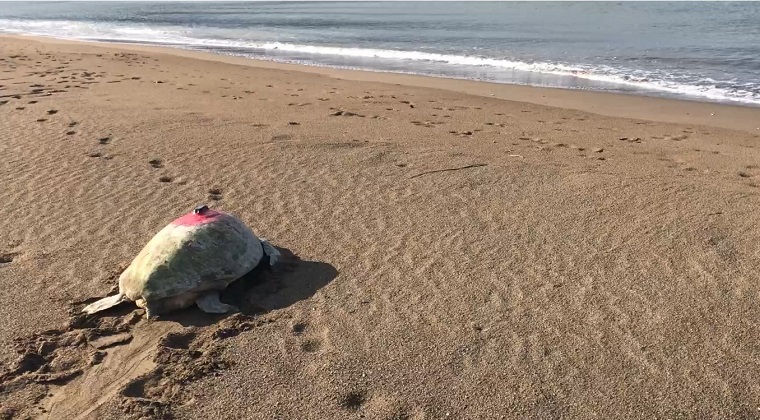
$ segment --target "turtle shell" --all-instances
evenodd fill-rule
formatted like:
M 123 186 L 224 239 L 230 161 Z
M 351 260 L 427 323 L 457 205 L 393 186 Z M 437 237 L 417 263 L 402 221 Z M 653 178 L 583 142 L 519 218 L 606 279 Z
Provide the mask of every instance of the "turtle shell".
M 208 290 L 222 290 L 230 283 L 255 268 L 263 257 L 263 249 L 260 241 L 244 223 L 234 216 L 220 211 L 211 210 L 204 206 L 175 220 L 158 232 L 144 247 L 120 277 L 119 282 L 120 291 L 133 301 L 141 298 L 147 301 L 182 295 L 188 292 L 200 292 Z

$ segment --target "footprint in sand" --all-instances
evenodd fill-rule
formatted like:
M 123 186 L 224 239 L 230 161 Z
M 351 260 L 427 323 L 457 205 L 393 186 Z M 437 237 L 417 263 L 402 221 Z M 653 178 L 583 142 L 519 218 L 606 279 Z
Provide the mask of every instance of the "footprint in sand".
M 338 397 L 338 401 L 339 405 L 345 409 L 352 411 L 357 411 L 363 406 L 367 399 L 367 392 L 363 390 L 357 390 L 355 391 L 351 391 L 341 395 Z
M 159 176 L 159 181 L 163 183 L 168 183 L 172 182 L 173 178 L 169 176 L 161 176 L 160 178 Z
M 308 327 L 308 324 L 304 322 L 297 322 L 291 328 L 294 335 L 300 335 L 304 333 Z
M 149 161 L 150 166 L 157 169 L 163 167 L 163 163 L 161 159 L 157 158 Z
M 0 252 L 0 267 L 2 267 L 5 265 L 12 263 L 15 258 L 18 254 L 19 253 L 7 252 Z
M 301 350 L 308 353 L 313 353 L 318 351 L 321 347 L 321 343 L 319 340 L 315 339 L 308 339 L 301 344 Z
M 159 345 L 167 348 L 176 349 L 188 349 L 191 343 L 196 336 L 195 332 L 188 332 L 186 333 L 171 333 L 166 335 L 159 343 Z
M 308 353 L 313 353 L 318 351 L 322 348 L 322 343 L 320 339 L 311 337 L 304 337 L 303 341 L 300 343 L 300 347 L 301 351 Z M 309 324 L 306 322 L 296 322 L 291 326 L 291 331 L 294 336 L 300 337 L 304 336 L 309 329 Z
M 50 110 L 48 110 L 47 113 L 49 115 L 53 115 L 59 112 L 57 111 L 59 110 L 52 109 Z
M 348 111 L 339 110 L 329 114 L 331 116 L 344 116 L 351 117 L 349 116 L 365 117 L 365 115 L 360 114 Z
M 219 188 L 212 188 L 208 190 L 209 195 L 209 199 L 214 201 L 218 201 L 222 199 L 222 190 Z
M 69 135 L 73 135 L 77 133 L 74 131 L 68 131 L 64 134 Z
M 108 144 L 110 143 L 112 139 L 110 135 L 109 136 L 103 137 L 98 140 L 99 144 L 104 145 Z

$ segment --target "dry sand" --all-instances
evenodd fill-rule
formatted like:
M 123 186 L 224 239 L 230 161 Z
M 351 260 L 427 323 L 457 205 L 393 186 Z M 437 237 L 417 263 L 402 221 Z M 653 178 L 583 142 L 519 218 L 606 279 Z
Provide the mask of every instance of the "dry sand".
M 393 75 L 306 68 L 146 47 L 114 46 L 0 37 L 0 356 L 0 418 L 192 418 L 289 419 L 758 418 L 760 414 L 760 247 L 760 109 Z M 276 271 L 260 269 L 234 285 L 225 298 L 240 305 L 243 313 L 216 318 L 191 308 L 149 323 L 128 303 L 97 318 L 77 315 L 84 303 L 111 293 L 121 270 L 157 230 L 202 201 L 235 214 L 290 255 Z

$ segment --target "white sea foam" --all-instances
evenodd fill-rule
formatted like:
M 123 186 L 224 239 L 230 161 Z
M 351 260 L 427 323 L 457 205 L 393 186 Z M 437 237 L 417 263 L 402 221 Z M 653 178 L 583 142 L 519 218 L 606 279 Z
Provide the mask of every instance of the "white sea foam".
M 718 87 L 719 82 L 708 78 L 695 79 L 693 84 L 670 78 L 663 74 L 648 73 L 633 69 L 624 69 L 608 66 L 542 62 L 528 62 L 505 58 L 487 57 L 385 49 L 351 48 L 240 39 L 231 39 L 232 32 L 225 33 L 223 38 L 213 38 L 214 30 L 176 26 L 154 27 L 101 22 L 12 20 L 0 18 L 0 31 L 81 40 L 107 40 L 138 43 L 155 43 L 186 48 L 223 49 L 232 48 L 260 53 L 268 53 L 281 57 L 290 53 L 310 57 L 305 62 L 320 64 L 320 57 L 327 58 L 361 59 L 360 64 L 372 70 L 372 59 L 403 63 L 404 73 L 415 73 L 415 64 L 433 64 L 437 66 L 456 66 L 459 70 L 473 69 L 473 79 L 477 69 L 487 69 L 492 72 L 523 72 L 563 78 L 566 85 L 573 86 L 573 80 L 594 82 L 625 90 L 665 94 L 696 99 L 735 102 L 760 106 L 760 95 L 751 90 L 754 86 L 748 85 L 746 89 L 741 88 L 729 89 Z

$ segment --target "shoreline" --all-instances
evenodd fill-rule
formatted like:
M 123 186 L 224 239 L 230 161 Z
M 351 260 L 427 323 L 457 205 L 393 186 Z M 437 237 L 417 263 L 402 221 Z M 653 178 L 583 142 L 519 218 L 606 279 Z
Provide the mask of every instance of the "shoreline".
M 634 94 L 586 91 L 578 89 L 515 85 L 484 81 L 478 81 L 443 77 L 363 70 L 344 69 L 278 62 L 163 46 L 72 40 L 40 36 L 8 34 L 0 34 L 0 38 L 22 39 L 51 44 L 87 45 L 97 48 L 150 52 L 259 68 L 287 70 L 313 74 L 318 74 L 346 80 L 384 83 L 437 89 L 485 97 L 595 113 L 601 115 L 682 124 L 693 124 L 741 130 L 760 135 L 760 107 L 649 96 Z

